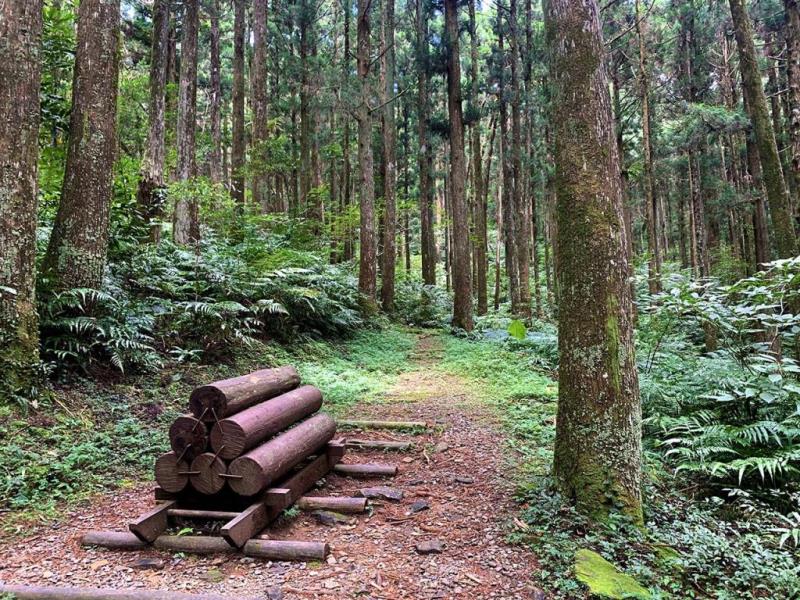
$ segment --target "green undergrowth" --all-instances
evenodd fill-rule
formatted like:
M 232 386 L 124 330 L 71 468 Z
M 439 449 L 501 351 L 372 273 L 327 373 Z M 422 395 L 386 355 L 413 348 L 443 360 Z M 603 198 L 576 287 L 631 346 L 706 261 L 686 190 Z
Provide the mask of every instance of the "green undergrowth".
M 29 408 L 27 412 L 7 406 L 0 409 L 0 526 L 5 533 L 25 533 L 32 523 L 59 518 L 62 509 L 100 491 L 134 485 L 151 479 L 154 457 L 168 449 L 167 432 L 170 422 L 187 407 L 189 393 L 197 385 L 267 367 L 288 364 L 296 365 L 304 382 L 319 386 L 325 395 L 325 410 L 337 414 L 354 403 L 375 401 L 391 388 L 398 374 L 412 367 L 409 358 L 415 342 L 413 334 L 394 328 L 360 330 L 348 339 L 336 342 L 306 341 L 284 346 L 273 343 L 255 343 L 245 350 L 236 350 L 228 362 L 209 365 L 168 363 L 159 373 L 123 378 L 112 372 L 101 385 L 95 372 L 93 380 L 77 379 L 62 383 L 53 392 L 51 401 Z
M 689 496 L 693 483 L 665 463 L 662 453 L 647 451 L 645 455 L 644 497 L 646 526 L 644 530 L 618 517 L 603 525 L 592 524 L 565 502 L 555 489 L 550 475 L 555 427 L 557 387 L 553 379 L 552 357 L 543 355 L 541 338 L 530 344 L 509 339 L 468 339 L 442 336 L 443 348 L 439 368 L 470 381 L 477 395 L 495 409 L 508 434 L 509 459 L 517 482 L 516 498 L 520 507 L 519 519 L 509 530 L 509 540 L 531 547 L 541 567 L 533 575 L 539 586 L 556 598 L 631 597 L 625 594 L 613 596 L 592 595 L 576 575 L 576 558 L 592 550 L 646 589 L 653 600 L 668 598 L 709 598 L 729 600 L 743 598 L 800 598 L 800 559 L 796 550 L 780 545 L 780 537 L 764 514 L 755 509 L 745 515 L 716 497 Z

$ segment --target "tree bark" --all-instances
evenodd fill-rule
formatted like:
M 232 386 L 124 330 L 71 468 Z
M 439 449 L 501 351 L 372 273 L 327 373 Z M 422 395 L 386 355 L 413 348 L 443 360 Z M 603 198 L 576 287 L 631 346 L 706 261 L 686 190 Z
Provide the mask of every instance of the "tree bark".
M 484 187 L 483 167 L 481 159 L 481 135 L 480 118 L 476 118 L 471 127 L 473 213 L 475 268 L 475 284 L 477 295 L 477 315 L 485 315 L 488 310 L 487 275 L 488 262 L 487 255 L 488 236 L 487 231 L 487 211 L 485 187 L 488 188 L 488 177 L 490 169 L 490 162 L 486 164 L 487 175 L 486 186 Z M 479 46 L 476 15 L 476 0 L 469 0 L 469 24 L 470 34 L 471 100 L 474 110 L 478 111 L 479 81 L 479 63 L 478 44 Z
M 177 177 L 179 181 L 187 181 L 196 176 L 196 115 L 198 38 L 199 20 L 198 0 L 185 0 L 184 4 L 185 8 L 180 63 L 180 78 L 177 131 Z M 199 205 L 194 195 L 188 196 L 184 193 L 176 201 L 173 220 L 173 238 L 175 243 L 181 245 L 195 244 L 200 241 L 199 218 Z
M 361 182 L 360 197 L 360 245 L 359 268 L 359 288 L 364 308 L 372 313 L 377 309 L 376 300 L 377 276 L 376 272 L 377 242 L 375 227 L 375 193 L 374 186 L 372 138 L 372 117 L 370 103 L 371 92 L 369 78 L 371 57 L 370 52 L 370 31 L 369 12 L 372 0 L 358 0 L 357 35 L 357 70 L 360 83 L 360 103 L 356 112 L 358 123 L 358 150 Z
M 78 42 L 75 60 L 69 146 L 60 202 L 43 267 L 52 289 L 61 290 L 79 287 L 100 288 L 106 261 L 114 160 L 117 140 L 116 121 L 119 58 L 120 0 L 84 0 L 78 7 Z
M 223 181 L 221 125 L 221 105 L 222 101 L 221 78 L 220 47 L 220 5 L 219 0 L 211 0 L 209 9 L 210 19 L 210 83 L 211 89 L 210 108 L 211 148 L 209 156 L 210 178 L 213 183 L 219 183 Z
M 416 0 L 417 81 L 418 142 L 419 196 L 421 239 L 422 278 L 426 285 L 436 285 L 436 265 L 437 261 L 434 226 L 434 197 L 432 167 L 432 147 L 429 138 L 429 123 L 430 117 L 428 83 L 429 56 L 428 47 L 428 20 L 429 16 L 425 0 Z
M 156 244 L 160 239 L 161 225 L 158 221 L 162 216 L 165 189 L 164 172 L 165 150 L 165 109 L 170 19 L 169 0 L 155 0 L 153 8 L 153 30 L 149 81 L 150 85 L 149 124 L 147 143 L 141 166 L 137 197 L 138 208 L 144 221 L 150 225 L 150 240 Z
M 471 274 L 469 232 L 469 213 L 465 192 L 466 170 L 464 147 L 464 131 L 462 109 L 459 32 L 457 9 L 458 0 L 444 0 L 446 44 L 448 48 L 447 60 L 448 110 L 449 117 L 451 214 L 453 231 L 452 250 L 454 302 L 453 307 L 453 325 L 470 332 L 473 328 Z
M 383 16 L 382 23 L 382 67 L 384 78 L 384 84 L 382 96 L 383 108 L 384 182 L 384 200 L 385 210 L 382 264 L 382 276 L 381 299 L 383 311 L 392 312 L 394 307 L 395 285 L 397 220 L 396 199 L 397 171 L 396 162 L 396 133 L 395 102 L 393 98 L 395 94 L 395 11 L 394 0 L 383 0 L 382 5 Z
M 748 111 L 753 127 L 755 140 L 757 144 L 772 224 L 772 231 L 778 258 L 786 258 L 794 256 L 797 250 L 797 245 L 793 223 L 789 207 L 789 200 L 776 141 L 762 82 L 754 46 L 751 22 L 742 0 L 729 0 L 735 36 L 739 53 L 743 92 L 747 100 Z
M 6 395 L 26 395 L 34 386 L 34 371 L 39 361 L 39 339 L 35 292 L 35 270 L 36 248 L 38 139 L 40 117 L 39 100 L 41 72 L 42 0 L 25 2 L 5 2 L 0 7 L 0 78 L 3 84 L 0 88 L 0 214 L 0 307 L 0 359 L 4 380 L 0 384 L 0 402 L 10 400 Z
M 549 68 L 552 91 L 550 121 L 555 132 L 555 150 L 558 234 L 559 344 L 561 359 L 554 470 L 562 494 L 576 501 L 578 509 L 600 520 L 617 508 L 641 523 L 641 412 L 633 341 L 632 300 L 628 283 L 629 267 L 622 198 L 620 160 L 616 145 L 599 12 L 596 0 L 548 0 L 545 4 L 545 36 L 551 59 Z
M 647 223 L 649 260 L 648 271 L 648 285 L 650 294 L 654 295 L 661 291 L 660 273 L 660 251 L 657 230 L 658 213 L 655 192 L 653 162 L 653 152 L 651 134 L 650 92 L 649 83 L 650 75 L 648 65 L 647 51 L 644 37 L 646 29 L 645 17 L 641 13 L 641 0 L 636 0 L 635 7 L 635 19 L 638 41 L 639 63 L 639 91 L 642 115 L 642 148 L 644 165 L 643 176 L 644 193 L 646 206 L 645 211 Z
M 256 163 L 252 179 L 252 188 L 253 202 L 261 208 L 262 212 L 277 212 L 276 207 L 270 200 L 268 192 L 268 177 L 265 171 L 264 158 L 264 144 L 268 138 L 267 47 L 267 0 L 253 0 L 253 52 L 250 77 L 253 114 L 252 119 L 252 151 L 256 159 Z
M 517 23 L 517 0 L 511 0 L 509 10 L 509 35 L 511 46 L 511 114 L 512 126 L 511 159 L 513 175 L 512 202 L 515 214 L 513 235 L 518 274 L 519 299 L 516 314 L 526 319 L 530 319 L 532 315 L 530 281 L 530 224 L 524 190 L 522 166 L 521 109 L 521 98 L 519 78 L 520 63 L 519 34 Z
M 245 180 L 244 176 L 245 156 L 245 72 L 245 62 L 244 58 L 245 46 L 245 0 L 234 0 L 235 13 L 234 18 L 234 44 L 232 98 L 232 139 L 231 162 L 231 195 L 241 208 L 245 204 Z
M 795 200 L 795 206 L 800 205 L 800 5 L 797 0 L 784 0 L 785 16 L 785 24 L 784 33 L 786 42 L 787 58 L 786 76 L 787 74 L 789 124 L 788 128 L 790 153 L 790 176 L 794 182 Z

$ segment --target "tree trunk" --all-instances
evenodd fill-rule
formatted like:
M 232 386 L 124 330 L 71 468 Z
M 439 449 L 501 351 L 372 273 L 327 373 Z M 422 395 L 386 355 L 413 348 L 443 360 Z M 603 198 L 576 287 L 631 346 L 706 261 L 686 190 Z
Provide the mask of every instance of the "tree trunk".
M 428 83 L 429 56 L 428 51 L 428 28 L 427 24 L 429 16 L 425 0 L 416 0 L 417 79 L 418 95 L 417 109 L 418 115 L 418 142 L 419 194 L 421 241 L 422 275 L 423 281 L 426 285 L 436 285 L 436 250 L 434 226 L 434 196 L 432 170 L 432 148 L 429 138 L 429 121 L 430 117 Z
M 376 311 L 376 275 L 377 241 L 375 227 L 375 214 L 374 205 L 375 201 L 372 140 L 372 119 L 370 103 L 371 92 L 369 78 L 371 58 L 370 53 L 370 31 L 369 12 L 372 0 L 358 0 L 357 37 L 358 44 L 357 53 L 357 70 L 360 83 L 360 103 L 357 109 L 358 131 L 358 150 L 361 182 L 360 197 L 360 246 L 359 269 L 359 289 L 365 309 L 371 312 Z
M 383 108 L 383 136 L 385 172 L 384 179 L 384 190 L 385 220 L 383 242 L 381 303 L 384 311 L 391 312 L 394 307 L 397 222 L 396 201 L 396 135 L 394 91 L 395 85 L 395 12 L 394 0 L 383 0 L 382 5 L 383 12 L 382 35 L 382 67 L 385 83 L 382 96 Z
M 39 100 L 41 70 L 42 0 L 24 2 L 4 2 L 0 8 L 0 81 L 4 82 L 0 89 L 0 169 L 0 263 L 4 266 L 0 271 L 0 362 L 3 366 L 3 379 L 0 385 L 0 402 L 10 401 L 14 395 L 30 395 L 27 391 L 34 387 L 34 373 L 39 361 L 39 338 L 35 293 L 38 139 L 40 117 Z
M 150 240 L 156 244 L 160 239 L 161 225 L 159 221 L 163 209 L 164 193 L 165 129 L 165 94 L 167 79 L 167 68 L 170 21 L 169 0 L 156 0 L 153 7 L 153 33 L 151 50 L 149 124 L 147 144 L 141 165 L 137 197 L 138 208 L 145 223 L 150 224 Z
M 114 160 L 117 140 L 116 119 L 118 84 L 120 1 L 116 0 L 84 0 L 78 7 L 78 44 L 76 49 L 69 145 L 60 202 L 43 267 L 49 283 L 54 289 L 60 290 L 80 287 L 100 289 L 106 261 Z
M 472 157 L 474 233 L 475 241 L 475 282 L 477 294 L 477 315 L 485 315 L 488 310 L 487 279 L 487 245 L 488 241 L 487 228 L 487 209 L 481 158 L 481 138 L 480 119 L 476 119 L 472 125 L 471 132 L 472 140 L 471 145 Z M 479 44 L 476 15 L 476 0 L 470 0 L 469 6 L 470 50 L 471 82 L 471 100 L 474 110 L 478 111 L 479 81 L 479 59 L 478 48 Z M 487 163 L 487 189 L 490 163 Z
M 788 87 L 787 97 L 789 110 L 789 121 L 790 177 L 794 181 L 795 201 L 795 206 L 800 205 L 800 53 L 800 5 L 797 0 L 784 0 L 785 16 L 785 24 L 784 33 L 786 42 L 787 58 L 787 67 L 786 71 Z
M 595 0 L 550 0 L 545 3 L 545 32 L 547 45 L 551 53 L 550 80 L 553 89 L 550 120 L 555 134 L 555 150 L 558 234 L 559 344 L 561 359 L 559 373 L 559 396 L 554 464 L 556 478 L 563 494 L 575 500 L 579 509 L 601 520 L 616 508 L 641 523 L 641 412 L 633 342 L 632 301 L 628 283 L 629 265 L 623 210 L 619 155 L 617 151 L 598 6 Z
M 268 176 L 265 171 L 264 156 L 264 145 L 268 137 L 267 46 L 267 0 L 253 0 L 253 53 L 250 76 L 253 115 L 252 116 L 252 151 L 256 159 L 256 164 L 252 179 L 252 189 L 253 201 L 256 205 L 261 207 L 262 212 L 277 212 L 274 202 L 270 201 L 268 190 Z
M 179 181 L 186 181 L 196 176 L 196 114 L 198 42 L 199 17 L 198 0 L 187 0 L 183 3 L 185 8 L 180 61 L 180 79 L 177 132 L 177 175 Z M 176 201 L 173 222 L 173 238 L 175 243 L 181 245 L 196 244 L 200 240 L 199 221 L 199 205 L 194 195 L 188 196 L 184 193 Z
M 753 41 L 752 27 L 743 0 L 729 0 L 735 36 L 739 53 L 743 90 L 758 149 L 772 224 L 773 237 L 778 258 L 787 258 L 796 255 L 797 246 L 794 228 L 789 208 L 788 195 L 783 175 L 780 158 L 763 87 Z
M 234 0 L 235 15 L 234 20 L 234 44 L 232 98 L 232 139 L 231 162 L 231 195 L 241 208 L 245 201 L 245 180 L 244 176 L 245 156 L 245 87 L 244 78 L 245 62 L 244 58 L 245 46 L 245 0 Z
M 453 233 L 452 240 L 453 285 L 454 294 L 453 325 L 470 332 L 473 327 L 470 251 L 469 242 L 469 214 L 465 191 L 466 171 L 462 107 L 459 38 L 459 30 L 457 10 L 457 0 L 445 0 L 445 36 L 448 49 L 447 58 L 448 103 L 450 154 L 450 185 L 451 195 L 450 202 Z
M 660 271 L 660 256 L 657 229 L 658 215 L 654 183 L 652 142 L 650 128 L 651 124 L 649 80 L 650 76 L 647 60 L 647 53 L 644 36 L 645 32 L 645 17 L 641 15 L 641 5 L 640 0 L 636 0 L 635 7 L 635 12 L 639 57 L 639 87 L 642 115 L 642 148 L 644 164 L 643 181 L 646 207 L 645 211 L 647 223 L 649 260 L 648 277 L 648 284 L 650 295 L 661 292 Z
M 220 9 L 219 0 L 211 0 L 211 4 L 209 9 L 211 29 L 210 42 L 210 77 L 211 93 L 210 104 L 211 148 L 209 157 L 210 173 L 210 178 L 213 183 L 219 183 L 223 182 L 221 127 L 221 111 L 222 93 L 221 89 L 220 38 Z
M 520 42 L 517 24 L 517 7 L 516 0 L 510 0 L 509 21 L 511 51 L 511 98 L 512 128 L 511 159 L 513 174 L 512 203 L 515 215 L 513 235 L 518 274 L 519 302 L 515 313 L 526 319 L 530 319 L 532 314 L 530 282 L 530 221 L 527 215 L 527 202 L 525 198 L 522 167 L 521 108 L 521 97 L 519 80 L 520 54 L 519 46 Z

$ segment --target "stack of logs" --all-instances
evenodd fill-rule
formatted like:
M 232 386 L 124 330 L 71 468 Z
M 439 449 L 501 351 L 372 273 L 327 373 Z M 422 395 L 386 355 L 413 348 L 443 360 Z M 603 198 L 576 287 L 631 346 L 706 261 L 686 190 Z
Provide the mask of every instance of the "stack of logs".
M 323 560 L 329 552 L 328 544 L 320 542 L 265 539 L 260 533 L 286 509 L 295 504 L 302 510 L 332 510 L 349 513 L 366 512 L 367 498 L 303 496 L 333 470 L 345 476 L 368 478 L 394 476 L 398 471 L 396 465 L 366 464 L 339 465 L 346 448 L 345 440 L 333 440 L 337 425 L 329 415 L 319 412 L 323 400 L 321 392 L 313 386 L 300 384 L 300 377 L 292 366 L 260 371 L 196 388 L 190 396 L 190 412 L 177 418 L 169 429 L 171 451 L 157 458 L 155 468 L 157 505 L 129 524 L 130 532 L 94 531 L 83 536 L 82 544 L 121 549 L 138 549 L 151 544 L 160 549 L 183 552 L 206 553 L 242 550 L 246 555 L 279 560 Z M 220 523 L 211 527 L 212 535 L 167 535 L 168 529 L 187 521 Z
M 263 491 L 305 459 L 323 449 L 335 434 L 336 424 L 328 414 L 316 414 L 323 402 L 321 391 L 310 385 L 299 386 L 301 378 L 292 366 L 265 370 L 199 387 L 192 392 L 189 403 L 191 412 L 177 418 L 170 428 L 169 435 L 172 450 L 156 459 L 155 477 L 160 488 L 169 494 L 182 494 L 188 489 L 207 495 L 217 494 L 228 488 L 235 494 L 252 497 Z

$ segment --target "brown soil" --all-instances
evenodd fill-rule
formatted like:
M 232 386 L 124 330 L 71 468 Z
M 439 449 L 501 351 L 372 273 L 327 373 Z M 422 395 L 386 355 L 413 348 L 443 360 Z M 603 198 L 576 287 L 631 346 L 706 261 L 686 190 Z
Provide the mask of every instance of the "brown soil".
M 530 551 L 504 542 L 515 512 L 504 473 L 502 435 L 492 413 L 475 398 L 463 381 L 432 369 L 438 348 L 437 337 L 420 337 L 416 353 L 417 368 L 403 375 L 382 402 L 353 406 L 351 418 L 421 420 L 436 424 L 429 432 L 419 435 L 391 432 L 357 432 L 357 437 L 414 441 L 414 450 L 404 453 L 347 452 L 345 462 L 397 462 L 401 473 L 390 481 L 362 481 L 331 475 L 319 495 L 348 495 L 365 486 L 387 485 L 404 490 L 406 496 L 399 504 L 374 502 L 374 514 L 357 516 L 352 523 L 324 527 L 307 514 L 284 519 L 266 531 L 276 539 L 326 540 L 333 549 L 326 565 L 260 561 L 235 554 L 205 557 L 172 555 L 154 550 L 127 552 L 80 548 L 78 540 L 87 529 L 127 530 L 127 522 L 153 505 L 151 484 L 98 497 L 90 505 L 74 511 L 61 523 L 36 530 L 30 538 L 0 542 L 0 582 L 16 584 L 161 589 L 191 592 L 283 598 L 447 599 L 454 598 L 540 599 L 546 596 L 536 588 L 537 563 Z M 442 554 L 419 555 L 414 546 L 435 539 L 445 544 Z M 162 559 L 165 567 L 155 570 L 134 568 L 142 558 Z M 425 500 L 431 508 L 411 514 L 412 503 Z

